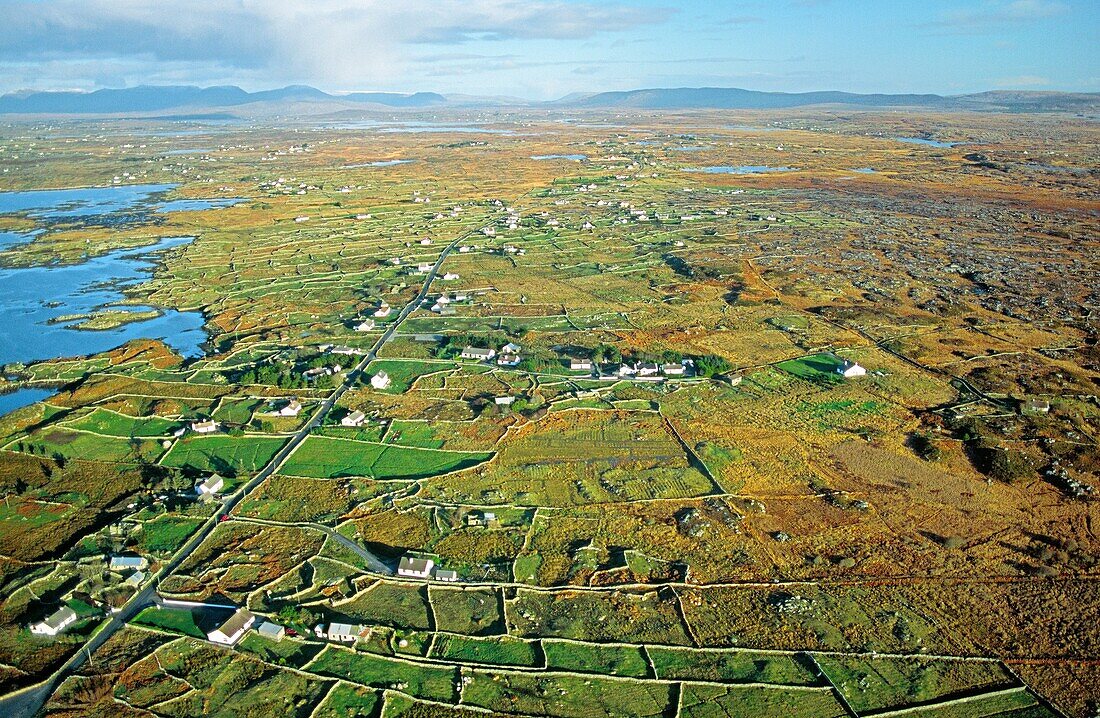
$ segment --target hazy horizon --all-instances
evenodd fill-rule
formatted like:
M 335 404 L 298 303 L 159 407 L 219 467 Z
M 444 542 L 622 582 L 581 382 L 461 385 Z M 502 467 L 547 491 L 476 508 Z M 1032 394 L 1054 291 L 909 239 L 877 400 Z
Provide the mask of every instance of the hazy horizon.
M 122 88 L 140 85 L 236 85 L 250 92 L 301 83 L 329 92 L 427 92 L 549 100 L 570 94 L 661 87 L 734 87 L 773 92 L 840 91 L 863 93 L 958 95 L 997 89 L 1100 92 L 1100 14 L 1089 0 L 931 0 L 920 5 L 830 0 L 779 0 L 775 3 L 632 0 L 604 3 L 587 0 L 412 0 L 396 5 L 374 1 L 326 0 L 308 3 L 199 0 L 169 9 L 143 0 L 121 3 L 104 0 L 0 0 L 5 16 L 16 20 L 0 32 L 0 92 Z

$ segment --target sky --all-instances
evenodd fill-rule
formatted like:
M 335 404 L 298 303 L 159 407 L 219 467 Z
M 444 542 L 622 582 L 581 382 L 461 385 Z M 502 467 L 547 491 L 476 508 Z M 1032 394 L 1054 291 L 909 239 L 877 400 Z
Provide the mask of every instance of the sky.
M 956 94 L 996 89 L 1100 91 L 1100 0 L 530 0 L 0 0 L 0 93 L 21 90 L 89 90 L 149 84 L 237 85 L 251 91 L 305 83 L 327 91 L 415 91 L 553 99 L 571 93 L 658 87 L 715 86 L 777 91 L 926 92 Z

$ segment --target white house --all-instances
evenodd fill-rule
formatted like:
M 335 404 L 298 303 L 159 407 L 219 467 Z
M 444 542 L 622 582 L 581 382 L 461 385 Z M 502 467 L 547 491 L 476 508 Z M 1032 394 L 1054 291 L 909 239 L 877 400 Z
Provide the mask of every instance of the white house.
M 372 376 L 370 380 L 372 387 L 379 390 L 383 390 L 389 387 L 391 383 L 390 377 L 388 375 L 385 371 L 380 371 Z
M 617 371 L 619 376 L 630 376 L 636 374 L 637 372 L 636 368 L 632 365 L 627 363 L 622 363 Z
M 109 569 L 112 571 L 141 570 L 147 567 L 148 561 L 144 557 L 136 556 L 113 555 L 109 561 Z
M 400 561 L 397 573 L 400 576 L 419 578 L 427 578 L 431 575 L 434 565 L 434 561 L 430 559 L 416 558 L 405 556 Z
M 590 371 L 593 367 L 592 363 L 589 359 L 571 358 L 569 365 L 570 370 L 579 370 Z
M 194 433 L 205 434 L 216 432 L 219 427 L 217 422 L 211 419 L 200 421 L 190 423 L 190 428 Z
M 298 216 L 293 220 L 297 223 L 300 223 L 308 221 L 311 217 L 303 215 L 302 216 Z
M 495 349 L 467 346 L 460 352 L 460 358 L 466 359 L 483 360 L 492 360 L 496 355 Z
M 265 621 L 257 628 L 257 633 L 266 638 L 277 641 L 281 640 L 285 634 L 285 627 L 269 621 Z
M 145 572 L 139 570 L 130 575 L 123 583 L 126 585 L 136 588 L 144 581 L 146 576 Z
M 508 406 L 512 405 L 515 401 L 515 397 L 511 396 L 500 396 L 494 398 L 494 403 L 499 406 Z
M 214 474 L 201 483 L 196 486 L 196 493 L 201 496 L 212 496 L 222 490 L 224 486 L 224 482 L 223 478 L 216 474 Z
M 419 274 L 424 274 L 429 272 L 433 269 L 434 265 L 431 263 L 418 263 L 416 271 Z
M 208 641 L 230 646 L 235 645 L 256 620 L 256 616 L 246 609 L 240 608 L 227 620 L 217 628 L 207 634 Z
M 518 354 L 522 349 L 521 345 L 514 343 L 510 342 L 502 348 L 501 352 L 505 354 Z
M 432 244 L 432 240 L 428 238 L 424 238 L 419 241 L 419 245 L 425 246 L 429 246 Z
M 836 368 L 837 373 L 846 378 L 860 377 L 866 375 L 867 371 L 865 368 L 850 360 L 844 359 Z
M 300 402 L 296 399 L 290 400 L 276 412 L 278 416 L 291 417 L 295 417 L 300 413 L 302 406 Z
M 371 629 L 360 624 L 330 623 L 324 634 L 327 639 L 332 641 L 348 643 L 353 643 L 360 639 L 369 637 Z
M 375 324 L 374 320 L 368 319 L 363 321 L 356 324 L 354 328 L 356 332 L 368 332 L 374 329 Z
M 497 361 L 497 365 L 512 367 L 519 365 L 522 360 L 520 355 L 505 353 L 500 355 Z
M 358 427 L 362 425 L 366 418 L 364 413 L 360 410 L 353 410 L 341 419 L 341 425 L 347 427 Z
M 453 570 L 437 569 L 434 575 L 434 579 L 444 582 L 455 582 L 458 580 L 458 576 L 457 572 Z
M 443 279 L 445 281 L 452 281 L 457 280 L 461 277 L 458 273 L 449 272 L 444 274 Z
M 682 376 L 685 372 L 685 368 L 682 364 L 672 363 L 662 365 L 661 370 L 666 376 Z
M 42 621 L 31 626 L 30 629 L 32 633 L 39 635 L 55 636 L 64 632 L 65 629 L 76 621 L 78 617 L 75 611 L 71 608 L 66 606 L 60 609 Z
M 377 318 L 384 318 L 388 316 L 391 312 L 391 307 L 386 303 L 382 303 L 379 307 L 374 313 L 373 316 Z
M 654 376 L 658 374 L 659 368 L 657 364 L 653 363 L 644 362 L 637 365 L 637 376 Z

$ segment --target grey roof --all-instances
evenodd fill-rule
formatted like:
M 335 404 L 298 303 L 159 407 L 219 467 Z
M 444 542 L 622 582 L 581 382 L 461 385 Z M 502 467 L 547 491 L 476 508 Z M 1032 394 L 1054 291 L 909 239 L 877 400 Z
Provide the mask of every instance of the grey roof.
M 244 608 L 240 608 L 227 620 L 217 629 L 227 636 L 231 636 L 243 629 L 248 622 L 254 618 L 254 614 Z
M 77 616 L 76 612 L 71 607 L 65 606 L 55 612 L 45 619 L 44 623 L 53 629 L 56 630 L 73 621 Z

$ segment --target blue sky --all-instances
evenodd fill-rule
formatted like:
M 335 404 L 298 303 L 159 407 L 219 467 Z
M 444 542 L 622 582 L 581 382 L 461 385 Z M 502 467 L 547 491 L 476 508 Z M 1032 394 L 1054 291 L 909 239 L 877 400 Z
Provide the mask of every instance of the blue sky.
M 954 94 L 993 89 L 1100 91 L 1100 0 L 687 0 L 178 0 L 172 3 L 147 0 L 0 0 L 0 92 L 22 89 L 91 89 L 149 84 L 237 84 L 251 91 L 300 82 L 331 91 L 358 90 L 427 91 L 549 99 L 573 92 L 680 86 L 729 86 L 786 91 L 833 89 L 861 92 L 930 92 Z

